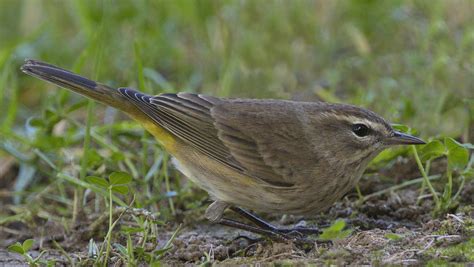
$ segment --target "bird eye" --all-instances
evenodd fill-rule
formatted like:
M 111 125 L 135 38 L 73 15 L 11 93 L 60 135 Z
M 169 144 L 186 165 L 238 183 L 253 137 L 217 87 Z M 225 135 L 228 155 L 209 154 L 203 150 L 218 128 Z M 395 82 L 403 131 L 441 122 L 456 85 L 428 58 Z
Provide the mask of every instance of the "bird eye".
M 367 136 L 369 134 L 370 130 L 366 125 L 362 124 L 353 124 L 352 126 L 352 130 L 357 136 L 362 137 Z

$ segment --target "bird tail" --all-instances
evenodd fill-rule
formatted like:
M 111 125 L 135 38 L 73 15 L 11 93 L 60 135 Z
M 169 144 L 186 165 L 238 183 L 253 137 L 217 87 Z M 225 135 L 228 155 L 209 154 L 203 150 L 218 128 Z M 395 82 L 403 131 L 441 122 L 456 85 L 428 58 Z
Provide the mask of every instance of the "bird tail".
M 100 102 L 106 104 L 123 111 L 133 116 L 142 112 L 132 103 L 116 89 L 96 82 L 56 66 L 39 61 L 27 59 L 21 69 L 25 73 L 32 76 L 49 82 Z

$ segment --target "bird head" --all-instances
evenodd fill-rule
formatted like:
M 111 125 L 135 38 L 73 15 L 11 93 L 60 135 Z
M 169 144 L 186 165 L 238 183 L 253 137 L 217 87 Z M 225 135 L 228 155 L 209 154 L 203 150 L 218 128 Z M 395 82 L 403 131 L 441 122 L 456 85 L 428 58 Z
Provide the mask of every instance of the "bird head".
M 369 110 L 351 105 L 337 104 L 324 104 L 322 109 L 318 113 L 314 113 L 314 124 L 316 129 L 322 138 L 319 138 L 320 148 L 335 154 L 327 156 L 351 163 L 372 159 L 385 148 L 398 145 L 411 145 L 426 144 L 423 140 L 417 137 L 397 131 L 384 119 L 377 114 Z

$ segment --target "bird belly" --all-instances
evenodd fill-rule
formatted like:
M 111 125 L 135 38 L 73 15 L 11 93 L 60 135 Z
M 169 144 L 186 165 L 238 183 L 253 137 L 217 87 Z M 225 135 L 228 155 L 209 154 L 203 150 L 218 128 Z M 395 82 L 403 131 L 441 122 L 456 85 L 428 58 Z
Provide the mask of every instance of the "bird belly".
M 237 206 L 260 212 L 282 214 L 296 214 L 300 215 L 309 214 L 321 211 L 327 208 L 344 195 L 353 185 L 353 177 L 348 177 L 345 179 L 332 179 L 329 181 L 323 178 L 317 179 L 313 179 L 311 185 L 284 187 L 273 186 L 252 177 L 244 175 L 182 144 L 178 144 L 174 154 L 173 164 L 182 173 L 201 188 L 208 192 L 213 199 L 221 201 Z
M 285 209 L 282 205 L 285 199 L 277 192 L 271 189 L 267 184 L 250 176 L 244 175 L 186 146 L 178 145 L 173 161 L 174 166 L 182 173 L 201 188 L 208 192 L 213 199 L 222 201 L 233 205 L 258 211 L 277 213 L 286 213 Z

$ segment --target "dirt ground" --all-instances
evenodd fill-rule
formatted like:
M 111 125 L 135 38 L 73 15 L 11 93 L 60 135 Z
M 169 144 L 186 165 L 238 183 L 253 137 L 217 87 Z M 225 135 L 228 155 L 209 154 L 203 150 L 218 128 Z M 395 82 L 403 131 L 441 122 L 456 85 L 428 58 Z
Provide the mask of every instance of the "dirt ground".
M 419 185 L 409 187 L 385 194 L 375 196 L 360 204 L 355 191 L 350 193 L 328 211 L 317 216 L 305 218 L 291 216 L 265 217 L 277 225 L 289 226 L 293 224 L 326 225 L 337 219 L 344 219 L 352 233 L 346 238 L 326 243 L 317 242 L 317 237 L 313 236 L 307 237 L 314 241 L 312 248 L 303 247 L 292 242 L 275 242 L 267 239 L 255 240 L 258 236 L 219 225 L 212 225 L 203 219 L 202 214 L 190 213 L 184 215 L 183 227 L 173 242 L 173 247 L 165 253 L 161 262 L 170 265 L 187 265 L 207 263 L 246 264 L 264 263 L 319 264 L 397 264 L 418 265 L 430 262 L 471 262 L 474 256 L 472 254 L 474 230 L 474 207 L 474 181 L 467 183 L 462 193 L 458 210 L 435 220 L 431 215 L 432 203 L 427 197 L 417 204 L 419 193 Z M 90 239 L 98 234 L 88 230 L 91 222 L 97 220 L 97 216 L 91 215 L 86 222 L 67 234 L 63 226 L 50 220 L 43 224 L 32 227 L 20 222 L 13 222 L 0 229 L 0 247 L 4 248 L 17 241 L 32 237 L 37 241 L 31 252 L 31 256 L 37 256 L 40 248 L 47 249 L 44 259 L 54 259 L 57 265 L 68 265 L 68 257 L 75 259 L 87 264 L 87 250 Z M 366 175 L 360 184 L 361 193 L 367 195 L 401 182 L 392 179 L 387 183 L 383 172 L 375 175 Z M 147 244 L 146 249 L 151 250 L 163 247 L 178 225 L 178 221 L 159 228 L 158 242 Z M 26 265 L 21 257 L 0 249 L 0 265 Z M 417 177 L 415 171 L 399 172 L 395 177 Z M 123 216 L 120 226 L 128 225 L 127 216 Z M 107 224 L 105 221 L 98 231 L 106 231 Z M 65 251 L 58 250 L 55 242 L 61 246 Z M 117 254 L 112 254 L 114 260 L 117 264 Z M 119 239 L 123 245 L 127 242 Z

